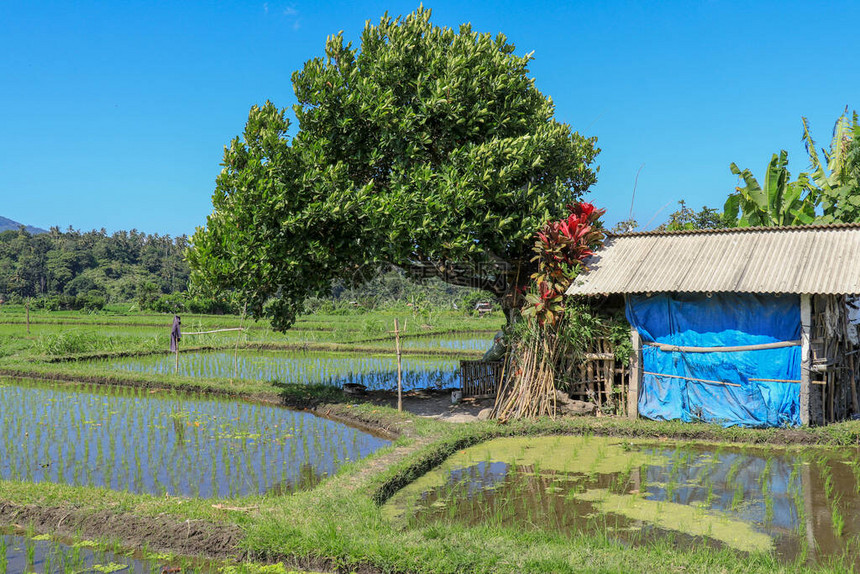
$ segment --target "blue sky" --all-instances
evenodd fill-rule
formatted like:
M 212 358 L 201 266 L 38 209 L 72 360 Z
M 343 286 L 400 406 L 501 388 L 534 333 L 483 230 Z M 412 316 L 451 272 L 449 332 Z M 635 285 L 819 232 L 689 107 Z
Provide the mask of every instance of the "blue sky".
M 413 11 L 418 2 L 87 2 L 3 1 L 0 5 L 0 215 L 40 227 L 130 229 L 173 235 L 193 232 L 211 210 L 211 195 L 225 144 L 243 128 L 250 105 L 270 99 L 283 108 L 295 103 L 289 76 L 308 59 L 322 54 L 326 35 L 343 30 L 348 38 L 357 39 L 366 20 Z M 860 110 L 860 2 L 531 2 L 515 3 L 446 1 L 426 2 L 437 25 L 455 26 L 470 21 L 478 32 L 504 32 L 522 54 L 534 51 L 533 75 L 539 88 L 556 102 L 558 119 L 598 139 L 600 174 L 588 198 L 606 209 L 609 224 L 628 217 L 635 175 L 643 164 L 632 214 L 651 228 L 664 221 L 681 198 L 694 207 L 720 207 L 737 182 L 727 166 L 733 161 L 761 175 L 772 153 L 786 148 L 793 175 L 808 166 L 801 139 L 801 116 L 808 116 L 819 145 L 828 143 L 833 122 L 845 106 Z

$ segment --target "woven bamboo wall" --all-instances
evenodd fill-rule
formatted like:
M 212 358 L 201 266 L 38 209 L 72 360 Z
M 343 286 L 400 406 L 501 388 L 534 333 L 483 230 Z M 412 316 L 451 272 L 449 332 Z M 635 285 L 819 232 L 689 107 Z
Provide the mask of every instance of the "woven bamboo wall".
M 856 326 L 850 324 L 846 305 L 850 303 L 842 296 L 813 296 L 811 346 L 811 379 L 814 384 L 812 389 L 812 393 L 820 393 L 820 402 L 815 401 L 817 412 L 811 413 L 810 422 L 814 424 L 825 424 L 851 418 L 860 415 L 860 405 L 858 399 L 858 376 L 860 376 L 860 345 L 856 344 Z M 849 332 L 850 329 L 855 329 L 853 338 Z
M 473 361 L 460 361 L 461 388 L 463 397 L 488 398 L 495 398 L 503 371 L 503 361 L 491 361 L 473 360 Z

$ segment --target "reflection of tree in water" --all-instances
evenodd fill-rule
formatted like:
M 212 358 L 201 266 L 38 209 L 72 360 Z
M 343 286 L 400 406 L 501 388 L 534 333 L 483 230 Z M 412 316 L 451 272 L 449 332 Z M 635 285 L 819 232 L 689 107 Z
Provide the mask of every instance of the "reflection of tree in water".
M 288 494 L 312 489 L 316 486 L 327 476 L 326 472 L 318 472 L 312 463 L 306 462 L 299 465 L 299 470 L 297 476 L 292 480 L 287 480 L 274 485 L 268 492 L 269 494 L 276 495 Z
M 839 451 L 789 452 L 760 449 L 691 446 L 653 449 L 665 463 L 637 466 L 620 473 L 604 474 L 565 473 L 542 470 L 536 465 L 514 465 L 490 460 L 450 471 L 445 484 L 421 495 L 409 519 L 416 526 L 440 522 L 480 526 L 549 530 L 565 534 L 586 533 L 608 535 L 631 544 L 671 536 L 674 544 L 722 546 L 719 542 L 661 529 L 649 523 L 601 513 L 593 503 L 575 498 L 576 494 L 589 490 L 605 490 L 618 495 L 641 494 L 646 500 L 701 507 L 753 524 L 756 529 L 773 537 L 776 554 L 788 562 L 805 553 L 812 562 L 841 561 L 847 569 L 860 567 L 860 457 L 860 451 Z M 833 523 L 837 515 L 844 523 L 840 531 Z
M 614 488 L 617 482 L 616 475 L 595 475 L 591 477 L 583 474 L 542 471 L 534 466 L 520 466 L 512 467 L 505 463 L 487 461 L 454 471 L 446 485 L 425 494 L 420 501 L 413 520 L 418 524 L 449 520 L 472 526 L 481 525 L 536 529 L 549 529 L 572 533 L 588 528 L 588 518 L 597 512 L 591 503 L 568 496 L 571 492 L 592 488 Z M 626 520 L 619 517 L 618 524 Z

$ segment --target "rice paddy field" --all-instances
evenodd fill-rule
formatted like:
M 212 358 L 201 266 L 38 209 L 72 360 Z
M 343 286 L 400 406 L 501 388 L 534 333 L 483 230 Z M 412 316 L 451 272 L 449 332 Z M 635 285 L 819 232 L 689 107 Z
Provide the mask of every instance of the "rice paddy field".
M 302 317 L 288 333 L 275 333 L 267 325 L 232 316 L 185 316 L 179 354 L 167 353 L 172 317 L 116 307 L 100 313 L 32 312 L 4 305 L 0 309 L 0 513 L 0 572 L 167 572 L 284 573 L 296 570 L 386 572 L 848 572 L 860 569 L 860 421 L 818 429 L 765 431 L 602 418 L 451 424 L 395 410 L 342 392 L 344 384 L 357 383 L 382 394 L 396 388 L 393 319 L 400 323 L 404 390 L 459 388 L 459 360 L 480 358 L 503 323 L 502 315 L 471 317 L 453 312 L 434 312 L 432 325 L 408 309 Z
M 308 413 L 233 400 L 173 392 L 159 393 L 138 388 L 50 385 L 30 380 L 0 380 L 0 408 L 4 414 L 0 427 L 6 454 L 0 466 L 0 477 L 6 479 L 94 486 L 148 494 L 199 497 L 232 497 L 309 488 L 347 462 L 358 460 L 389 444 L 387 440 Z
M 548 531 L 573 536 L 584 533 L 607 535 L 626 545 L 639 546 L 670 537 L 676 545 L 692 548 L 703 543 L 718 548 L 727 547 L 746 552 L 771 552 L 784 562 L 842 560 L 853 569 L 860 568 L 860 471 L 857 447 L 822 451 L 808 450 L 761 449 L 690 443 L 670 444 L 602 437 L 554 437 L 497 439 L 459 452 L 439 467 L 403 489 L 384 507 L 387 514 L 413 527 L 442 522 L 473 526 L 492 525 Z
M 95 367 L 106 364 L 109 368 L 127 371 L 198 378 L 230 378 L 252 380 L 272 380 L 294 384 L 320 384 L 342 388 L 345 383 L 362 384 L 370 390 L 384 390 L 395 391 L 397 387 L 397 371 L 396 358 L 389 355 L 359 355 L 348 353 L 314 352 L 253 351 L 244 350 L 240 352 L 218 351 L 183 353 L 177 360 L 172 356 L 162 355 L 127 358 L 96 362 Z M 440 389 L 459 388 L 459 362 L 454 358 L 408 355 L 401 360 L 403 390 L 425 388 Z
M 151 556 L 147 560 L 142 552 L 135 555 L 114 552 L 101 548 L 91 540 L 71 541 L 67 544 L 52 539 L 48 536 L 6 534 L 0 536 L 0 573 L 9 574 L 30 572 L 71 574 L 120 572 L 131 574 L 159 574 L 171 568 L 180 568 L 157 556 Z M 212 571 L 202 566 L 185 566 L 184 570 L 188 572 L 196 571 L 201 573 Z

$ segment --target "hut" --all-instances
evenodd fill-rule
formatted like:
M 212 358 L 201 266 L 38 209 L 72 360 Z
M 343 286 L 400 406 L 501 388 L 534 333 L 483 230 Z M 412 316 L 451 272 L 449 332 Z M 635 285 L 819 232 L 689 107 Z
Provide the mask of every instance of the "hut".
M 627 388 L 627 415 L 662 420 L 706 421 L 724 424 L 761 427 L 820 424 L 860 416 L 857 384 L 860 362 L 860 224 L 743 228 L 611 235 L 587 263 L 588 271 L 580 275 L 567 292 L 570 296 L 597 297 L 623 305 L 630 325 L 633 350 Z

